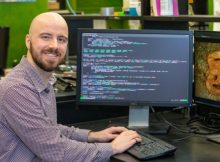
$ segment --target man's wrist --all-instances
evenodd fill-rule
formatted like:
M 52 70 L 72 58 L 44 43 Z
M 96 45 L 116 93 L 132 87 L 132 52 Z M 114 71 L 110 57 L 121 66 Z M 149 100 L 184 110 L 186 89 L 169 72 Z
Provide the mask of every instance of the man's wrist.
M 94 132 L 93 131 L 89 131 L 88 136 L 88 142 L 91 142 L 89 143 L 94 142 L 95 142 Z

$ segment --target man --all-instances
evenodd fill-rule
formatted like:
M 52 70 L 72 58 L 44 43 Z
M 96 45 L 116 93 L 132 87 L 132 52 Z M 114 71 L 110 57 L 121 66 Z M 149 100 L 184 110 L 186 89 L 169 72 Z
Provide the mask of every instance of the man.
M 129 130 L 123 127 L 111 127 L 98 132 L 89 131 L 57 124 L 56 119 L 56 102 L 52 85 L 56 81 L 52 75 L 53 70 L 63 61 L 66 52 L 68 40 L 68 28 L 66 22 L 60 15 L 50 12 L 40 14 L 34 18 L 30 26 L 29 32 L 26 37 L 27 54 L 21 61 L 4 79 L 0 81 L 0 162 L 33 162 L 37 161 L 54 162 L 64 162 L 77 161 L 81 162 L 98 161 L 108 161 L 111 155 L 123 152 L 137 142 L 141 141 L 140 137 L 135 131 Z

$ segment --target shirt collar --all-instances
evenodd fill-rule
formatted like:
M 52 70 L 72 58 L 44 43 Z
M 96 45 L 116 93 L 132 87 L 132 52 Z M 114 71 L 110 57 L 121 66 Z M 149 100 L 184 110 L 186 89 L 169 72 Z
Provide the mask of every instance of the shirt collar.
M 49 79 L 48 83 L 46 85 L 44 82 L 42 76 L 40 76 L 40 75 L 34 67 L 28 62 L 26 57 L 23 57 L 20 62 L 21 64 L 24 68 L 26 72 L 32 81 L 38 92 L 40 92 L 44 91 L 49 88 L 49 86 L 53 85 L 56 81 L 56 79 L 54 75 L 52 75 Z

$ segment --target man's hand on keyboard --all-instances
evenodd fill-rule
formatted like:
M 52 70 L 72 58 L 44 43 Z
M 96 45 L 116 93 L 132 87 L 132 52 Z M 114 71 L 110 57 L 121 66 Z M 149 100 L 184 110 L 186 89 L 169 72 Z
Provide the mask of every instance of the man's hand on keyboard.
M 95 132 L 91 131 L 88 136 L 88 141 L 91 142 L 107 142 L 111 141 L 117 137 L 117 136 L 123 132 L 128 130 L 127 128 L 123 127 L 111 127 L 107 128 L 101 131 Z
M 113 154 L 116 154 L 121 153 L 125 151 L 135 144 L 135 143 L 140 142 L 141 142 L 141 138 L 139 134 L 135 131 L 131 130 L 127 130 L 122 132 L 110 143 L 112 144 Z

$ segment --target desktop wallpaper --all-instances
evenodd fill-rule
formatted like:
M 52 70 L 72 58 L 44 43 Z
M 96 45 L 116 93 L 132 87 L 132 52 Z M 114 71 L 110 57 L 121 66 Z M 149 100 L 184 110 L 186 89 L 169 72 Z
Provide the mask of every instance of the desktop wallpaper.
M 194 49 L 194 63 L 195 61 L 194 67 L 194 71 L 195 95 L 196 97 L 214 100 L 216 101 L 220 101 L 220 43 L 200 42 L 195 42 Z

